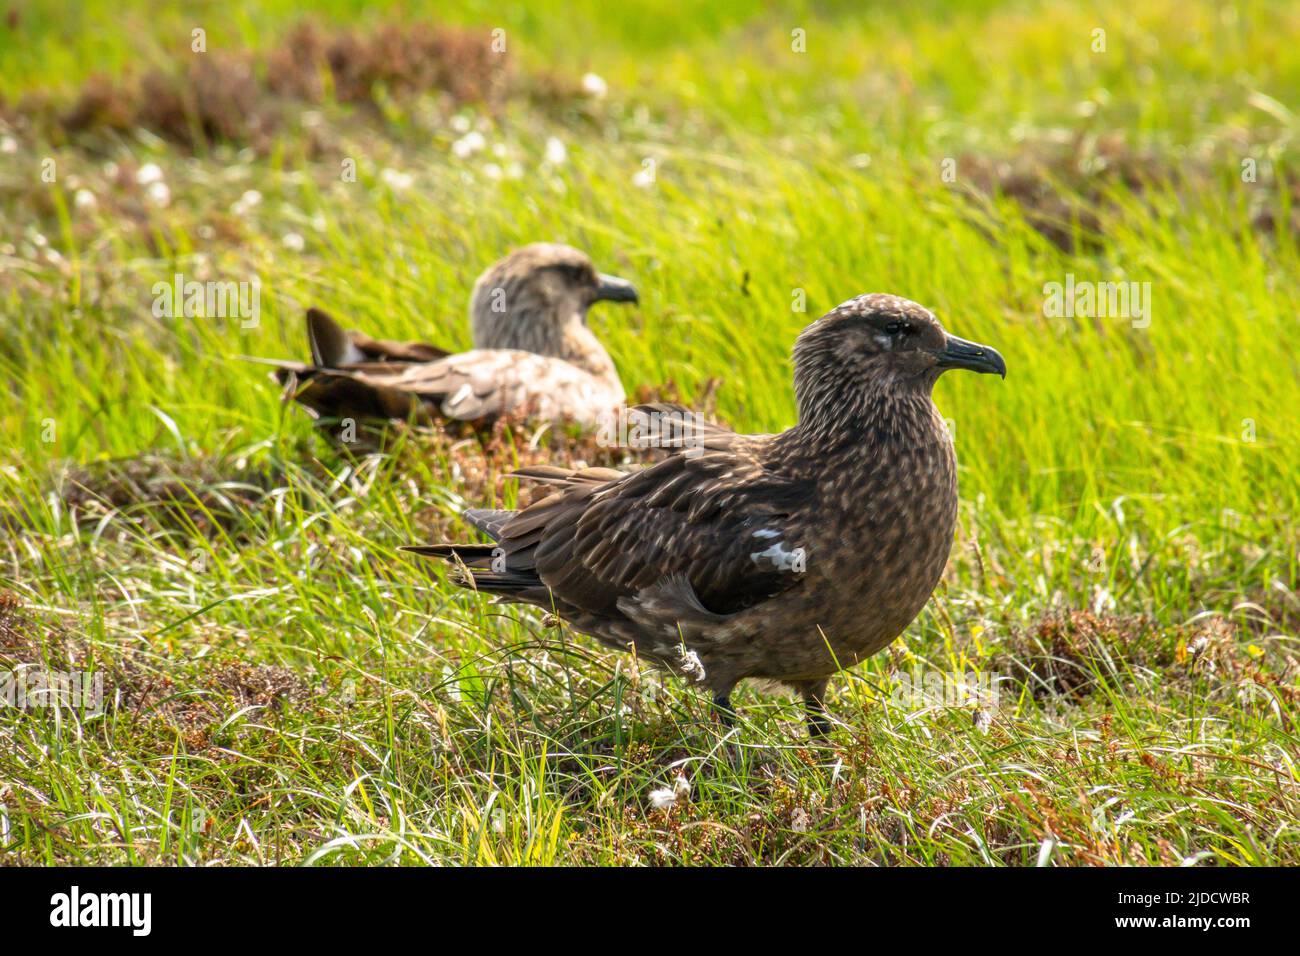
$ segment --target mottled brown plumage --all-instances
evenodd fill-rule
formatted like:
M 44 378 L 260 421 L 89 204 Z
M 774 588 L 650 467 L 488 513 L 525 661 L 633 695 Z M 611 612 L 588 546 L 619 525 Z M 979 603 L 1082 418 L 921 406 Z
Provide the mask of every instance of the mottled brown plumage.
M 621 404 L 625 395 L 612 359 L 585 323 L 588 308 L 598 300 L 636 301 L 635 289 L 626 281 L 598 273 L 585 253 L 565 245 L 538 243 L 518 249 L 483 274 L 474 287 L 470 310 L 475 349 L 454 355 L 431 345 L 376 340 L 355 331 L 346 332 L 320 309 L 308 310 L 307 322 L 312 364 L 280 362 L 277 375 L 295 398 L 318 415 L 334 419 L 409 418 L 431 420 L 440 417 L 468 421 L 490 420 L 505 414 L 592 424 Z
M 947 367 L 1006 374 L 998 352 L 947 335 L 929 310 L 891 295 L 865 295 L 848 301 L 802 331 L 794 350 L 798 424 L 779 435 L 745 436 L 711 426 L 678 436 L 681 451 L 641 471 L 524 469 L 519 476 L 551 483 L 553 493 L 520 512 L 470 510 L 467 520 L 495 543 L 411 548 L 461 565 L 460 583 L 503 598 L 553 610 L 577 629 L 693 679 L 710 690 L 725 716 L 732 687 L 747 677 L 790 685 L 806 695 L 814 734 L 827 729 L 821 701 L 829 676 L 884 648 L 916 617 L 940 579 L 953 539 L 957 513 L 956 467 L 950 435 L 930 397 L 933 384 Z

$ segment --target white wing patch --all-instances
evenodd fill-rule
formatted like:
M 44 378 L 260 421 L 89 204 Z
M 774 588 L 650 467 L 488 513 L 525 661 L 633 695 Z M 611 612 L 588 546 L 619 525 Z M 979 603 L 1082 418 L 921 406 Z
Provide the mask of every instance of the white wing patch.
M 473 390 L 470 383 L 464 383 L 446 403 L 448 408 L 454 409 L 473 394 Z
M 356 344 L 349 340 L 343 353 L 339 358 L 336 365 L 346 365 L 367 362 L 367 356 Z
M 806 568 L 806 556 L 803 548 L 788 549 L 783 542 L 777 541 L 764 551 L 752 552 L 750 556 L 752 561 L 757 565 L 761 565 L 765 560 L 769 561 L 777 570 L 798 573 L 803 573 Z M 756 532 L 754 536 L 759 536 L 760 532 Z

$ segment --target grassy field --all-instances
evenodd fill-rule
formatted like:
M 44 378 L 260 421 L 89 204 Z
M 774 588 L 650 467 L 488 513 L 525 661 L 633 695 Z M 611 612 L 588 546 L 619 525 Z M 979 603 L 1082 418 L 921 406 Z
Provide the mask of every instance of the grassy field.
M 670 18 L 650 4 L 456 2 L 363 15 L 360 0 L 332 0 L 307 29 L 293 6 L 85 2 L 74 20 L 57 3 L 17 1 L 0 30 L 0 673 L 101 673 L 106 709 L 0 707 L 0 862 L 182 864 L 1300 864 L 1300 357 L 1299 8 L 1286 2 L 987 2 L 919 4 L 684 2 Z M 639 309 L 598 306 L 591 317 L 626 382 L 693 398 L 718 378 L 717 415 L 742 430 L 777 430 L 794 422 L 788 353 L 798 329 L 852 294 L 887 290 L 930 305 L 953 333 L 997 346 L 1011 370 L 1005 382 L 949 375 L 935 391 L 957 439 L 963 514 L 945 581 L 922 616 L 888 652 L 832 683 L 833 736 L 809 746 L 795 701 L 740 692 L 741 726 L 724 736 L 698 694 L 529 612 L 492 607 L 396 552 L 399 545 L 466 532 L 457 511 L 515 495 L 499 477 L 521 459 L 591 457 L 581 439 L 501 431 L 482 440 L 400 430 L 381 455 L 340 451 L 244 355 L 305 358 L 301 310 L 317 302 L 374 334 L 467 346 L 466 302 L 475 275 L 514 246 L 543 238 L 572 243 L 640 288 Z M 259 283 L 258 317 L 154 317 L 154 288 L 174 277 Z M 1055 315 L 1048 290 L 1065 283 L 1136 283 L 1150 293 L 1141 316 Z M 916 676 L 998 678 L 998 699 L 972 705 L 900 694 Z M 309 40 L 344 51 L 339 72 L 294 56 Z

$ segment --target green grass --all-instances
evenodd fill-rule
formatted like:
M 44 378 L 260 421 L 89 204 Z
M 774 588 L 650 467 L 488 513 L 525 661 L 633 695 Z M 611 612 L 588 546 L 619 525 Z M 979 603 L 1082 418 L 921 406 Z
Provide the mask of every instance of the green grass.
M 512 101 L 497 115 L 460 109 L 502 151 L 456 159 L 447 111 L 435 98 L 387 102 L 385 120 L 330 103 L 292 120 L 265 153 L 222 144 L 193 156 L 144 132 L 53 143 L 18 127 L 0 158 L 0 583 L 26 606 L 0 621 L 0 664 L 104 669 L 108 713 L 0 709 L 0 861 L 39 863 L 1300 863 L 1298 600 L 1300 258 L 1289 217 L 1300 84 L 1300 18 L 1286 3 L 1194 6 L 1153 0 L 1082 7 L 1058 2 L 880 5 L 689 4 L 678 19 L 607 4 L 452 5 L 451 22 L 505 30 L 520 71 L 604 76 L 610 96 L 577 112 Z M 640 287 L 639 310 L 600 306 L 592 319 L 629 385 L 675 382 L 687 396 L 719 376 L 719 414 L 742 430 L 776 430 L 793 422 L 789 345 L 806 322 L 860 291 L 893 291 L 931 306 L 951 331 L 1001 349 L 1009 378 L 945 377 L 935 399 L 955 425 L 962 498 L 960 533 L 941 592 L 892 650 L 833 682 L 831 746 L 808 747 L 794 702 L 741 692 L 742 727 L 724 740 L 700 696 L 531 613 L 492 607 L 397 553 L 400 544 L 464 532 L 458 508 L 514 492 L 496 479 L 516 453 L 416 435 L 371 458 L 343 457 L 244 355 L 302 357 L 301 308 L 317 301 L 375 334 L 467 345 L 465 302 L 476 274 L 514 245 L 538 239 L 567 240 Z M 22 5 L 18 28 L 0 27 L 0 93 L 68 102 L 90 74 L 136 72 L 186 51 L 193 26 L 208 29 L 209 47 L 269 48 L 298 20 L 293 5 L 267 1 L 252 8 L 88 5 L 75 23 L 42 2 Z M 1067 252 L 1038 232 L 1021 202 L 974 187 L 984 166 L 1050 157 L 1132 160 L 1149 178 L 1140 188 L 1054 166 L 1056 193 L 1096 208 Z M 151 316 L 152 286 L 174 274 L 262 282 L 260 324 Z M 1075 280 L 1150 282 L 1152 321 L 1046 317 L 1044 285 Z M 913 670 L 1007 676 L 997 709 L 905 705 L 891 692 Z M 118 475 L 111 504 L 68 503 L 72 467 Z M 160 166 L 171 200 L 158 207 L 104 168 L 127 178 L 146 162 Z M 657 811 L 647 797 L 683 773 L 690 797 Z M 550 136 L 566 143 L 567 163 L 540 168 Z M 363 4 L 334 2 L 325 18 L 352 24 Z M 652 188 L 633 184 L 647 157 L 657 164 Z M 250 189 L 262 198 L 245 216 L 230 211 Z M 1241 159 L 1258 160 L 1258 182 L 1241 181 Z M 807 53 L 790 51 L 790 30 L 806 29 Z M 357 183 L 339 178 L 344 158 L 356 159 Z M 43 158 L 56 160 L 56 183 L 40 180 Z M 1096 27 L 1107 30 L 1107 52 L 1089 49 Z

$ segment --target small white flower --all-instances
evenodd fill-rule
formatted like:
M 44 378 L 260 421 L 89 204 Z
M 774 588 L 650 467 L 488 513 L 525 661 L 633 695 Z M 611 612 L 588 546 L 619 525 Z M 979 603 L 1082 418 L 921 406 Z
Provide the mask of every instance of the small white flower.
M 150 183 L 146 191 L 146 200 L 152 204 L 161 207 L 168 205 L 171 197 L 170 190 L 165 182 L 158 181 Z
M 18 146 L 16 139 L 8 134 L 0 138 L 0 153 L 11 154 L 16 153 Z
M 285 234 L 282 238 L 283 245 L 292 251 L 301 252 L 305 247 L 305 240 L 298 232 L 291 232 Z
M 136 174 L 136 180 L 139 185 L 148 185 L 153 183 L 162 181 L 164 177 L 163 172 L 157 164 L 153 163 L 147 163 L 138 170 Z
M 486 141 L 484 136 L 476 130 L 471 130 L 452 144 L 452 152 L 458 158 L 466 158 L 486 148 Z
M 633 177 L 633 184 L 639 188 L 645 189 L 649 189 L 653 187 L 656 180 L 655 173 L 650 169 L 642 167 Z
M 599 99 L 604 97 L 608 91 L 608 86 L 605 80 L 595 73 L 589 72 L 582 77 L 581 83 L 583 91 L 589 96 Z
M 505 143 L 498 142 L 492 146 L 492 153 L 496 158 L 501 159 L 507 158 L 508 150 Z
M 503 171 L 499 164 L 493 163 L 487 163 L 482 168 L 483 175 L 491 180 L 500 180 L 503 176 Z
M 455 679 L 455 673 L 449 665 L 444 665 L 442 673 L 446 692 L 449 698 L 456 702 L 460 702 L 464 699 L 459 679 Z
M 1056 840 L 1049 836 L 1041 842 L 1037 857 L 1036 866 L 1041 867 L 1047 866 L 1050 861 L 1053 851 L 1056 845 Z
M 256 190 L 247 190 L 241 196 L 231 207 L 231 212 L 236 215 L 241 216 L 247 215 L 252 209 L 261 204 L 262 200 L 262 194 Z
M 392 168 L 386 168 L 381 171 L 381 178 L 383 182 L 395 191 L 402 191 L 410 187 L 413 182 L 413 178 L 412 174 L 391 169 Z
M 552 165 L 561 165 L 567 161 L 567 149 L 565 145 L 559 138 L 552 136 L 547 139 L 544 157 L 546 162 Z
M 193 272 L 193 277 L 200 281 L 205 282 L 209 280 L 213 274 L 212 262 L 209 256 L 204 253 L 198 253 L 193 256 L 191 271 Z
M 679 773 L 676 778 L 671 788 L 666 787 L 653 790 L 649 793 L 648 798 L 652 808 L 658 810 L 670 809 L 680 800 L 688 800 L 691 792 L 691 785 L 684 775 Z
M 93 192 L 85 188 L 77 189 L 74 195 L 74 207 L 80 210 L 89 210 L 94 208 L 97 204 L 97 198 Z
M 471 125 L 470 119 L 464 115 L 457 115 L 451 118 L 450 125 L 452 130 L 458 133 L 465 133 L 470 129 Z

